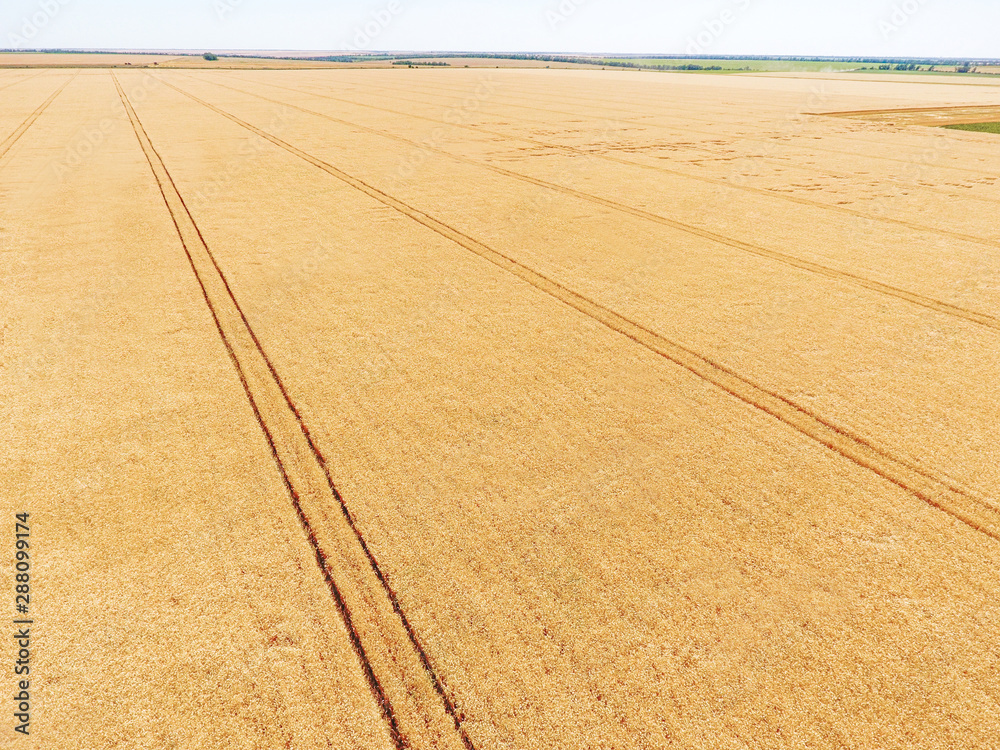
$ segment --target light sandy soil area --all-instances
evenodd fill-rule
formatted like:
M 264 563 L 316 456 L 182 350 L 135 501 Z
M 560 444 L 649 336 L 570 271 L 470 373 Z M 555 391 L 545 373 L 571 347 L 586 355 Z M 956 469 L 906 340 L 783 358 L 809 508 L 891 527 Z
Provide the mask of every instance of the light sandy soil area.
M 4 513 L 31 512 L 32 735 L 0 726 L 0 748 L 474 748 L 478 750 L 673 748 L 993 748 L 1000 733 L 1000 444 L 1000 352 L 1000 153 L 996 136 L 818 113 L 998 107 L 1000 87 L 913 77 L 707 76 L 590 71 L 424 69 L 253 71 L 8 70 L 0 72 L 0 391 Z

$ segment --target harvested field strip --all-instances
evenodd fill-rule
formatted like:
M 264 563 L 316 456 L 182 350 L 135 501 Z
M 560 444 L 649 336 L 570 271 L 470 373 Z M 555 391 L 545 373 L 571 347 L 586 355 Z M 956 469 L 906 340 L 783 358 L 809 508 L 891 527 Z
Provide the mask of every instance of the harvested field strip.
M 951 480 L 936 476 L 893 455 L 890 451 L 827 421 L 785 397 L 761 387 L 727 368 L 680 345 L 645 327 L 630 320 L 464 234 L 435 218 L 216 106 L 168 83 L 171 88 L 408 217 L 559 300 L 722 389 L 731 395 L 787 424 L 817 442 L 862 466 L 989 537 L 1000 541 L 1000 510 L 984 496 Z
M 72 79 L 66 81 L 54 92 L 19 125 L 12 134 L 0 143 L 0 160 L 4 157 L 16 143 L 35 122 L 48 107 L 69 84 Z
M 845 151 L 839 148 L 822 147 L 810 143 L 802 147 L 811 150 L 843 156 L 911 164 L 921 156 L 918 152 L 907 158 L 903 158 L 871 153 L 860 154 L 854 151 Z M 646 117 L 640 118 L 612 116 L 608 118 L 618 123 L 639 125 L 659 130 L 668 130 L 680 135 L 692 133 L 700 133 L 716 137 L 733 137 L 713 131 L 700 131 L 652 122 Z M 511 108 L 532 110 L 552 114 L 561 114 L 575 118 L 580 117 L 582 113 L 524 104 L 524 99 L 516 99 L 512 101 L 503 101 L 502 106 Z M 956 165 L 935 165 L 939 169 L 947 169 L 965 173 L 989 176 L 995 176 L 994 172 Z M 371 88 L 392 92 L 394 98 L 426 105 L 428 103 L 399 96 L 399 92 L 412 93 L 413 89 L 379 86 L 372 86 Z M 739 139 L 748 142 L 756 142 L 773 146 L 776 142 L 775 138 L 753 138 L 740 135 Z M 807 115 L 819 118 L 826 115 Z M 791 138 L 792 134 L 780 134 Z M 844 133 L 837 136 L 844 137 Z
M 881 110 L 868 110 L 822 113 L 826 116 L 896 124 L 942 126 L 952 124 L 963 124 L 983 121 L 1000 116 L 1000 106 L 956 106 L 954 107 L 936 107 Z
M 489 170 L 495 173 L 654 222 L 683 232 L 782 263 L 795 268 L 853 284 L 872 291 L 889 295 L 920 306 L 996 330 L 1000 330 L 1000 320 L 994 316 L 967 309 L 889 285 L 855 274 L 837 269 L 726 236 L 641 209 L 526 175 L 489 163 L 463 156 L 390 133 L 338 118 L 293 104 L 222 84 L 216 85 L 329 120 L 356 129 L 442 155 L 460 162 Z
M 625 165 L 723 187 L 733 190 L 761 195 L 778 200 L 835 212 L 868 220 L 901 226 L 921 232 L 926 232 L 996 248 L 1000 247 L 1000 243 L 995 240 L 916 223 L 903 219 L 895 219 L 824 202 L 778 192 L 769 189 L 737 184 L 727 180 L 688 173 L 658 165 L 648 164 L 566 145 L 543 141 L 525 136 L 516 136 L 483 128 L 463 125 L 455 125 L 482 134 L 489 134 L 508 141 L 518 141 Z M 432 121 L 443 125 L 452 123 L 369 105 L 359 105 L 383 110 L 388 113 Z M 323 98 L 336 98 L 317 95 Z
M 358 530 L 347 507 L 333 483 L 325 461 L 249 323 L 162 160 L 115 75 L 115 84 L 141 147 L 149 163 L 206 302 L 266 438 L 316 558 L 349 633 L 362 669 L 398 748 L 417 746 L 472 749 L 473 745 L 461 725 L 459 715 L 399 605 L 396 596 Z

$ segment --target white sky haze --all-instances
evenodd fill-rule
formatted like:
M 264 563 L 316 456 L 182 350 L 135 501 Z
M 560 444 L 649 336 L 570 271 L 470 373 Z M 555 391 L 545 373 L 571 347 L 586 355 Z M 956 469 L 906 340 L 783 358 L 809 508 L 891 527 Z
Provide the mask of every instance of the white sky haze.
M 709 55 L 743 54 L 1000 58 L 1000 0 L 844 0 L 821 2 L 810 0 L 721 0 L 717 2 L 686 2 L 671 0 L 362 0 L 171 0 L 164 2 L 133 0 L 4 0 L 0 5 L 0 47 L 19 48 L 252 50 L 388 50 L 572 52 L 675 54 L 696 52 Z

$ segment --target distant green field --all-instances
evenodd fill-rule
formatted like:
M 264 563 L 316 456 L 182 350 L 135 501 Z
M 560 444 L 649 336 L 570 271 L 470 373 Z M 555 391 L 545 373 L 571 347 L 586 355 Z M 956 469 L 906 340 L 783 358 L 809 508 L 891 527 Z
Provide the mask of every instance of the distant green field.
M 677 70 L 686 66 L 700 66 L 700 71 L 694 68 L 692 72 L 715 73 L 762 72 L 781 72 L 785 73 L 850 72 L 907 74 L 966 75 L 957 73 L 953 65 L 915 64 L 914 70 L 900 70 L 898 64 L 867 62 L 804 60 L 705 58 L 620 58 L 601 58 L 594 60 L 597 64 L 634 66 L 645 69 Z M 1000 73 L 998 66 L 978 66 L 976 73 Z
M 1000 134 L 1000 122 L 986 122 L 984 123 L 960 124 L 942 126 L 950 129 L 997 134 Z
M 705 68 L 717 67 L 723 69 L 709 72 L 830 72 L 858 70 L 868 66 L 862 63 L 815 61 L 708 59 L 640 58 L 605 58 L 599 62 L 610 63 L 629 63 L 646 68 L 666 67 L 671 68 L 688 65 L 696 65 Z

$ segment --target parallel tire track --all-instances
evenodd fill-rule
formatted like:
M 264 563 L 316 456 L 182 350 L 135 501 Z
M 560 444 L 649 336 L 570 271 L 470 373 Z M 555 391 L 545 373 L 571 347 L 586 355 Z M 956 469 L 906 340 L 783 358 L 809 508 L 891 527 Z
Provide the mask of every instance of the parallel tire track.
M 971 310 L 883 283 L 860 275 L 836 269 L 801 258 L 733 238 L 625 204 L 517 172 L 487 162 L 483 162 L 382 131 L 293 104 L 212 81 L 214 85 L 307 113 L 348 127 L 402 143 L 508 177 L 660 224 L 676 230 L 761 257 L 776 261 L 795 268 L 859 286 L 868 290 L 892 296 L 910 303 L 996 330 L 1000 330 L 1000 318 Z
M 155 178 L 205 300 L 263 432 L 345 626 L 364 673 L 397 748 L 439 748 L 443 750 L 474 750 L 459 715 L 402 609 L 399 602 L 333 482 L 329 469 L 299 412 L 241 308 L 176 185 L 119 82 L 112 73 L 118 93 Z
M 784 396 L 756 384 L 735 372 L 599 304 L 472 238 L 429 215 L 226 111 L 164 81 L 171 88 L 374 199 L 408 217 L 560 301 L 641 345 L 746 403 L 785 423 L 811 439 L 874 473 L 983 534 L 1000 542 L 1000 508 L 990 499 L 948 478 L 938 476 L 813 413 Z
M 812 144 L 793 144 L 783 138 L 781 134 L 771 138 L 753 137 L 745 135 L 693 129 L 681 131 L 675 126 L 656 122 L 651 122 L 647 119 L 623 118 L 615 116 L 611 119 L 618 123 L 637 125 L 660 130 L 667 130 L 674 134 L 681 132 L 684 137 L 693 132 L 715 138 L 737 139 L 750 143 L 759 143 L 769 147 L 774 145 L 777 138 L 781 138 L 785 145 L 794 148 L 799 148 L 833 154 L 847 157 L 878 160 L 906 164 L 912 164 L 920 159 L 920 155 L 916 154 L 911 158 L 907 159 L 880 155 L 866 154 L 819 146 Z M 580 117 L 581 113 L 558 109 L 554 109 L 550 106 L 542 107 L 526 104 L 524 99 L 519 99 L 515 102 L 505 102 L 504 106 L 530 110 L 550 114 L 560 114 L 576 118 Z M 934 167 L 970 174 L 992 177 L 997 176 L 994 171 L 976 169 L 964 166 L 939 164 Z M 803 170 L 824 173 L 824 170 L 801 164 L 790 164 L 784 161 L 763 156 L 748 156 L 743 158 L 761 159 L 783 167 L 792 167 Z M 396 96 L 400 92 L 412 93 L 412 89 L 401 88 L 383 85 L 372 87 L 391 92 Z M 426 106 L 427 102 L 410 98 L 395 96 L 397 98 Z M 820 118 L 826 116 L 821 113 L 801 113 L 805 116 Z M 694 147 L 699 150 L 718 156 L 716 152 L 703 147 Z M 351 100 L 339 99 L 338 100 L 366 107 L 371 105 L 362 104 Z M 623 163 L 642 166 L 639 162 L 623 160 L 617 160 Z M 467 126 L 455 124 L 456 126 L 465 127 L 482 132 L 493 132 Z M 676 173 L 695 178 L 695 175 L 684 173 Z M 770 192 L 776 197 L 782 197 L 781 193 Z M 906 185 L 908 183 L 892 180 L 898 184 Z M 286 88 L 270 83 L 264 85 Z M 827 172 L 830 176 L 838 176 L 837 173 Z M 660 114 L 653 114 L 649 117 L 660 117 Z M 993 200 L 984 198 L 975 198 L 979 200 Z M 739 187 L 731 183 L 727 183 L 734 187 Z M 446 89 L 437 88 L 438 92 Z M 320 94 L 312 94 L 316 96 L 325 96 Z M 608 106 L 604 109 L 613 109 Z M 654 168 L 653 165 L 644 165 Z M 598 155 L 590 153 L 593 157 Z
M 4 141 L 0 142 L 0 159 L 6 156 L 10 150 L 28 130 L 48 107 L 70 83 L 76 76 L 66 81 L 37 108 L 7 137 Z
M 0 91 L 5 90 L 20 83 L 22 83 L 36 78 L 41 75 L 41 72 L 37 72 L 32 75 L 28 75 L 17 79 L 0 87 Z
M 808 144 L 799 147 L 844 156 L 910 164 L 920 159 L 920 153 L 913 154 L 911 158 L 900 158 L 876 154 L 867 154 Z M 581 113 L 530 105 L 522 102 L 537 100 L 521 98 L 517 103 L 507 103 L 506 105 L 548 113 L 556 113 L 578 118 Z M 678 132 L 677 126 L 663 124 L 657 121 L 652 122 L 639 118 L 615 118 L 619 122 L 646 126 L 662 130 Z M 953 164 L 947 165 L 942 164 L 937 167 L 965 173 L 996 177 L 995 172 Z M 726 134 L 718 131 L 692 130 L 686 132 L 698 133 L 716 138 L 730 137 Z M 743 141 L 770 144 L 774 141 L 765 138 L 744 136 L 739 136 Z M 842 138 L 852 144 L 857 143 L 857 140 L 844 133 L 838 133 L 837 137 Z M 617 112 L 627 109 L 626 104 L 618 107 L 602 107 Z M 803 112 L 801 116 L 816 117 L 824 117 L 823 113 L 809 113 Z M 717 125 L 714 121 L 698 119 L 697 122 L 708 125 Z M 649 117 L 658 119 L 663 116 L 662 113 L 650 113 Z M 433 87 L 437 91 L 448 93 L 447 88 Z M 388 90 L 403 91 L 411 90 L 392 87 Z M 575 106 L 572 102 L 561 102 L 568 106 Z M 784 166 L 790 166 L 786 163 L 775 162 Z M 798 168 L 805 168 L 800 165 L 794 165 Z M 547 104 L 552 99 L 545 99 Z M 382 85 L 383 90 L 388 88 Z
M 915 231 L 935 234 L 996 249 L 1000 247 L 1000 243 L 995 240 L 916 223 L 907 220 L 875 215 L 847 207 L 780 193 L 770 189 L 736 184 L 727 180 L 684 172 L 659 165 L 645 163 L 557 143 L 553 143 L 529 137 L 444 121 L 329 96 L 299 91 L 306 94 L 337 101 L 341 101 L 389 113 L 466 129 L 476 133 L 492 135 L 507 141 L 518 141 L 620 164 L 722 187 L 735 191 L 761 195 L 773 199 L 861 218 L 867 221 L 902 226 Z M 620 120 L 626 122 L 662 128 L 668 127 L 634 120 Z M 979 173 L 995 177 L 995 173 L 979 171 Z M 522 105 L 510 105 L 524 108 L 539 109 Z M 949 167 L 968 172 L 973 170 Z M 829 150 L 817 147 L 809 146 L 818 150 Z M 281 88 L 275 84 L 264 84 Z M 905 160 L 895 160 L 911 164 Z M 890 157 L 877 157 L 884 160 Z

